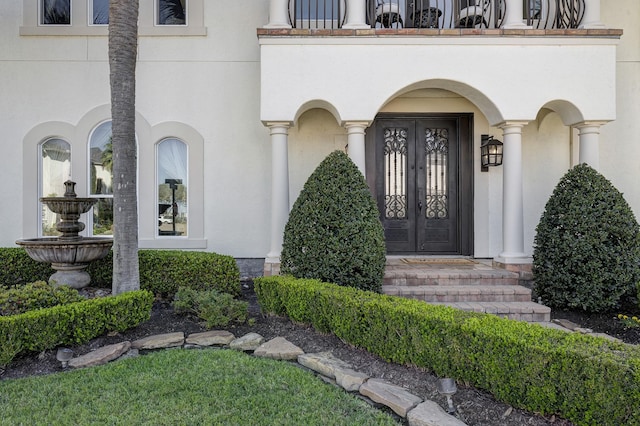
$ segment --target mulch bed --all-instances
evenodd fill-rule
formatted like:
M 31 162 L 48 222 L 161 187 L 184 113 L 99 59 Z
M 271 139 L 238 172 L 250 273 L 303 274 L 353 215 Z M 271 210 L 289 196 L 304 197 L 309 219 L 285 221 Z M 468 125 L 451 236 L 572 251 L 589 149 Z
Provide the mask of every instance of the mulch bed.
M 424 369 L 402 366 L 385 362 L 378 357 L 344 342 L 332 335 L 319 333 L 310 326 L 292 323 L 288 318 L 262 315 L 251 282 L 243 283 L 243 299 L 249 302 L 249 315 L 256 320 L 253 326 L 238 325 L 225 328 L 238 337 L 250 332 L 257 332 L 267 339 L 282 336 L 308 353 L 330 351 L 338 358 L 349 363 L 357 370 L 406 388 L 410 392 L 423 398 L 435 401 L 446 409 L 446 400 L 436 392 L 437 377 Z M 551 416 L 546 417 L 516 409 L 496 400 L 486 391 L 458 383 L 458 393 L 454 396 L 459 418 L 469 425 L 515 426 L 528 425 L 538 426 L 553 425 L 567 426 L 573 424 L 566 420 Z M 175 314 L 169 302 L 158 300 L 154 304 L 150 320 L 125 332 L 102 336 L 82 345 L 73 348 L 75 357 L 103 346 L 126 340 L 133 340 L 152 335 L 180 331 L 187 333 L 206 331 L 196 318 Z M 569 320 L 598 332 L 604 332 L 631 343 L 640 343 L 640 329 L 623 327 L 615 314 L 589 315 L 573 312 L 554 311 L 552 316 Z M 30 354 L 17 358 L 0 375 L 1 380 L 13 379 L 30 376 L 62 372 L 61 364 L 55 359 L 55 349 L 38 354 Z M 620 312 L 631 315 L 635 312 Z

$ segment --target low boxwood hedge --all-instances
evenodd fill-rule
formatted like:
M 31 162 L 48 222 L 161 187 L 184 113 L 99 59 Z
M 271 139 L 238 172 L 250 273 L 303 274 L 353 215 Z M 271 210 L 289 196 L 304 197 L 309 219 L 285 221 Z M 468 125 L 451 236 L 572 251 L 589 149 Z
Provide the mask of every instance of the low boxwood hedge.
M 140 288 L 165 297 L 172 297 L 179 287 L 187 287 L 199 290 L 213 289 L 236 296 L 240 295 L 240 276 L 239 269 L 233 257 L 209 252 L 202 252 L 171 250 L 139 250 Z M 18 247 L 14 248 L 0 248 L 0 287 L 8 288 L 20 286 L 31 282 L 47 280 L 53 272 L 49 264 L 37 262 L 28 257 L 24 249 Z M 108 256 L 89 265 L 87 272 L 91 275 L 93 287 L 112 288 L 112 252 Z
M 640 351 L 637 347 L 590 336 L 546 328 L 539 325 L 505 319 L 492 315 L 459 311 L 449 307 L 430 305 L 420 301 L 388 296 L 306 279 L 278 276 L 254 279 L 259 305 L 264 312 L 287 316 L 294 321 L 312 324 L 319 331 L 333 333 L 340 338 L 392 362 L 426 368 L 442 376 L 448 376 L 491 392 L 499 399 L 514 406 L 544 414 L 558 414 L 578 424 L 591 425 L 640 424 Z
M 51 349 L 60 345 L 80 344 L 110 331 L 123 331 L 149 319 L 154 298 L 153 294 L 144 290 L 140 290 L 109 297 L 97 298 L 75 303 L 30 311 L 22 314 L 9 316 L 0 316 L 0 366 L 7 365 L 18 353 Z

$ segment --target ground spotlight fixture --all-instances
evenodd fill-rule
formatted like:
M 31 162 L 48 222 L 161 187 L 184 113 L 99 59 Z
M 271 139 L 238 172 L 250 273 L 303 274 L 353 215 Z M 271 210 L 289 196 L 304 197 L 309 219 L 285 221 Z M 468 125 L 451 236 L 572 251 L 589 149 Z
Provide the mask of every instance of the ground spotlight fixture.
M 502 165 L 503 157 L 503 143 L 489 135 L 481 135 L 481 171 L 486 172 L 489 167 L 498 166 Z
M 56 359 L 62 363 L 62 368 L 64 369 L 68 367 L 68 362 L 72 359 L 73 355 L 73 350 L 68 348 L 58 348 L 56 356 Z
M 452 396 L 457 392 L 457 388 L 455 380 L 451 378 L 442 378 L 438 380 L 437 386 L 437 390 L 439 394 L 446 396 L 448 406 L 447 411 L 448 414 L 453 415 L 456 411 L 453 402 Z

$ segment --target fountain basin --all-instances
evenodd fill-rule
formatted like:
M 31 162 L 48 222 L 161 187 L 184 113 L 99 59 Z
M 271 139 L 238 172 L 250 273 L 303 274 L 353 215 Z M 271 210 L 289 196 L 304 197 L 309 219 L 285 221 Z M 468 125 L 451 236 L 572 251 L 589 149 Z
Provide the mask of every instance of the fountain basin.
M 40 201 L 47 205 L 47 206 L 52 212 L 63 215 L 66 214 L 79 216 L 80 214 L 85 213 L 99 200 L 95 198 L 87 198 L 71 197 L 67 198 L 59 197 L 41 197 Z M 69 200 L 71 198 L 71 203 Z
M 72 241 L 62 241 L 55 237 L 44 238 L 22 239 L 15 242 L 23 247 L 31 258 L 37 261 L 51 264 L 52 268 L 57 271 L 49 278 L 49 282 L 54 285 L 67 285 L 73 288 L 82 288 L 88 286 L 91 280 L 89 274 L 84 270 L 90 262 L 104 258 L 112 248 L 113 238 L 88 237 Z

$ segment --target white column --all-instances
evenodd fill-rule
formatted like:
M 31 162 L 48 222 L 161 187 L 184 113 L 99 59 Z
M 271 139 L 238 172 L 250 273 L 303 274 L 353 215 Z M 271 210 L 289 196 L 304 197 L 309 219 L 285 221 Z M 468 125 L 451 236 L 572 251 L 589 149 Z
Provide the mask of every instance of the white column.
M 601 13 L 600 0 L 585 0 L 585 10 L 581 25 L 578 27 L 582 29 L 597 28 L 605 28 L 605 25 L 601 21 Z
M 288 219 L 289 209 L 289 183 L 288 160 L 288 131 L 290 124 L 288 123 L 278 122 L 280 123 L 266 123 L 270 129 L 272 149 L 272 153 L 271 212 L 271 241 L 270 250 L 265 261 L 268 263 L 279 263 L 283 240 L 284 229 Z
M 526 25 L 524 21 L 524 17 L 523 0 L 504 0 L 506 4 L 505 7 L 505 15 L 502 28 L 507 29 L 521 29 L 532 28 Z
M 503 235 L 503 252 L 499 255 L 504 263 L 520 263 L 525 258 L 524 247 L 523 193 L 522 154 L 522 128 L 527 122 L 505 122 L 500 126 L 503 131 Z
M 344 124 L 348 134 L 348 155 L 352 161 L 353 161 L 364 176 L 366 176 L 365 170 L 366 166 L 365 153 L 365 130 L 369 123 L 367 122 L 348 122 Z
M 292 28 L 288 16 L 288 4 L 289 0 L 270 0 L 269 21 L 265 28 Z
M 346 18 L 345 23 L 341 28 L 348 29 L 365 29 L 371 27 L 366 22 L 366 0 L 346 0 L 346 8 L 347 14 Z
M 606 123 L 603 122 L 584 122 L 574 126 L 579 130 L 579 163 L 585 163 L 596 170 L 599 170 L 599 130 L 602 125 Z

